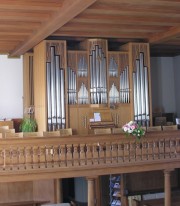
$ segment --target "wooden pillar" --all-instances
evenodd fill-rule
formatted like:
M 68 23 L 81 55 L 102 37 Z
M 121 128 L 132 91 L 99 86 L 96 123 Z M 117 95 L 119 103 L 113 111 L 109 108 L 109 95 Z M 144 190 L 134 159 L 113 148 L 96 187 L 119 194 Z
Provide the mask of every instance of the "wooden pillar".
M 164 189 L 165 195 L 164 202 L 165 200 L 164 205 L 167 206 L 171 206 L 171 184 L 170 175 L 172 174 L 170 174 L 172 170 L 164 170 Z
M 96 202 L 96 206 L 101 206 L 101 183 L 100 178 L 98 175 L 95 179 L 95 194 Z
M 55 203 L 61 203 L 63 201 L 62 192 L 62 183 L 61 179 L 55 179 L 54 182 L 54 186 L 55 196 L 54 194 L 55 198 Z
M 86 177 L 87 181 L 88 189 L 88 206 L 95 206 L 96 205 L 95 190 L 95 179 L 98 177 Z

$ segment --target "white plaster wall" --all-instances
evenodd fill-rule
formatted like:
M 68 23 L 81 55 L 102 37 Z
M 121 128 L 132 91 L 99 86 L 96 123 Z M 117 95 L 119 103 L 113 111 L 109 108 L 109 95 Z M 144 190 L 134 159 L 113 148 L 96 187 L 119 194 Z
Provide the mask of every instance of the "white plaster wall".
M 175 95 L 176 93 L 175 97 L 176 101 L 176 105 L 177 117 L 179 117 L 180 119 L 180 56 L 176 56 L 175 58 L 174 56 L 174 67 L 175 79 L 174 77 L 175 81 Z
M 161 100 L 162 98 L 161 86 L 162 82 L 161 77 L 161 71 L 160 66 L 161 68 L 160 59 L 155 57 L 154 57 L 152 58 L 151 59 L 151 83 L 152 99 L 152 107 L 153 111 L 158 108 L 161 108 L 162 106 Z
M 83 177 L 79 177 L 74 179 L 75 183 L 75 200 L 79 202 L 87 202 L 87 180 Z
M 174 58 L 170 57 L 162 57 L 160 58 L 161 62 L 161 72 L 162 78 L 161 76 L 162 82 L 162 89 L 161 87 L 162 95 L 162 105 L 167 113 L 170 112 L 176 112 L 175 92 L 174 72 Z
M 22 100 L 23 92 L 23 66 L 22 57 L 20 58 L 8 58 L 7 55 L 0 55 L 0 119 L 7 118 L 7 119 L 14 118 L 21 118 L 23 115 L 23 98 Z
M 172 57 L 160 57 L 156 58 L 151 58 L 151 71 L 152 91 L 152 105 L 153 109 L 157 107 L 161 107 L 166 113 L 176 112 L 175 84 L 174 75 L 174 58 Z

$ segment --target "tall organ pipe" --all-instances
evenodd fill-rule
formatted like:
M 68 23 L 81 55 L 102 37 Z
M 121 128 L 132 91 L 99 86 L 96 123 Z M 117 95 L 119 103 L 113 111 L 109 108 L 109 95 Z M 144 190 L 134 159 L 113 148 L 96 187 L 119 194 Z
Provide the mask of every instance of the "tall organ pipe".
M 56 63 L 56 91 L 57 107 L 57 121 L 56 119 L 57 123 L 57 129 L 60 129 L 61 127 L 61 103 L 60 105 L 61 98 L 60 83 L 61 85 L 59 72 L 60 64 L 60 56 L 56 55 L 55 57 Z
M 65 102 L 64 97 L 65 99 L 64 92 L 65 92 L 64 87 L 64 82 L 65 78 L 64 71 L 62 68 L 60 71 L 61 86 L 61 100 L 62 114 L 62 123 L 61 127 L 64 128 L 65 128 Z
M 51 45 L 50 50 L 50 62 L 46 62 L 46 67 L 47 73 L 46 71 L 47 81 L 47 108 L 48 118 L 47 122 L 48 126 L 48 131 L 53 131 L 61 128 L 65 128 L 65 110 L 64 91 L 64 70 L 60 68 L 60 56 L 55 54 L 55 47 Z
M 145 106 L 146 110 L 146 113 L 145 111 L 146 115 L 146 119 L 147 123 L 146 123 L 148 127 L 150 125 L 150 121 L 149 106 L 149 95 L 147 94 L 149 94 L 148 90 L 149 92 L 148 83 L 148 68 L 146 67 L 144 67 L 145 79 L 145 102 L 146 108 Z
M 51 131 L 52 129 L 52 111 L 51 96 L 51 71 L 50 64 L 48 61 L 46 64 L 46 77 L 47 85 L 46 83 L 47 87 L 46 86 L 47 90 L 47 109 L 48 125 L 48 131 Z
M 133 78 L 134 96 L 134 120 L 144 126 L 149 126 L 150 121 L 149 106 L 149 97 L 148 78 L 148 69 L 145 65 L 144 67 L 144 53 L 140 52 L 140 58 L 138 59 L 136 59 L 136 72 L 133 72 Z
M 55 61 L 55 47 L 51 47 L 51 94 L 52 110 L 52 128 L 54 132 L 56 129 L 56 121 L 57 123 L 56 117 L 57 119 L 56 115 L 57 113 L 56 111 L 57 107 L 56 103 L 57 105 L 56 92 L 56 76 Z
M 126 89 L 127 93 L 126 91 L 127 95 L 127 103 L 129 103 L 129 67 L 127 65 L 126 69 L 127 75 L 127 81 L 126 79 L 127 83 Z
M 107 90 L 106 69 L 106 59 L 101 48 L 97 45 L 95 45 L 95 49 L 92 50 L 90 56 L 89 55 L 90 61 L 90 80 L 91 90 L 90 88 L 91 96 L 91 102 L 92 104 L 96 104 L 107 103 Z
M 141 122 L 142 118 L 142 114 L 141 110 L 142 112 L 141 101 L 141 91 L 140 76 L 140 65 L 139 60 L 136 60 L 136 73 L 137 77 L 136 75 L 137 80 L 136 78 L 137 86 L 136 84 L 137 88 L 136 90 L 137 92 L 137 105 L 138 111 L 137 109 L 138 118 L 138 122 L 142 123 Z
M 142 111 L 141 110 L 142 114 L 142 119 L 144 122 L 145 118 L 145 111 L 146 113 L 145 108 L 145 81 L 144 77 L 145 79 L 144 74 L 144 55 L 141 51 L 140 54 L 140 83 L 141 89 L 140 87 L 141 93 L 141 101 L 140 99 L 141 103 Z
M 129 70 L 128 72 L 129 68 L 127 65 L 123 70 L 122 72 L 121 70 L 120 79 L 120 96 L 119 94 L 120 98 L 119 101 L 123 103 L 129 103 Z
M 137 73 L 133 72 L 133 80 L 134 94 L 133 92 L 134 100 L 134 120 L 137 121 L 138 121 L 138 112 L 137 97 L 137 81 L 136 74 Z

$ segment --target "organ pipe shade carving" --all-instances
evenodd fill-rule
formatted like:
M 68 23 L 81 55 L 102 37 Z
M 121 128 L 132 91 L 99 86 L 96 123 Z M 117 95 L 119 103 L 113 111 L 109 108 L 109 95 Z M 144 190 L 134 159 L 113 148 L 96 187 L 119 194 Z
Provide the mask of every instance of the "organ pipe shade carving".
M 48 131 L 54 131 L 58 129 L 65 128 L 65 122 L 66 124 L 65 117 L 65 106 L 64 93 L 65 95 L 64 82 L 65 78 L 64 69 L 60 67 L 60 63 L 61 59 L 60 55 L 56 55 L 55 48 L 56 47 L 52 46 L 48 49 L 50 49 L 50 62 L 46 62 L 46 66 L 47 86 L 47 111 L 48 117 L 47 121 L 48 127 Z
M 89 58 L 90 68 L 90 100 L 91 104 L 100 104 L 107 103 L 107 73 L 106 58 L 102 49 L 99 45 L 95 45 L 94 49 L 91 50 Z
M 149 126 L 150 117 L 149 110 L 149 95 L 148 70 L 147 66 L 144 65 L 144 53 L 140 51 L 139 58 L 140 59 L 136 59 L 136 65 L 135 72 L 133 72 L 133 81 L 134 99 L 134 120 L 138 122 L 140 124 L 144 126 Z

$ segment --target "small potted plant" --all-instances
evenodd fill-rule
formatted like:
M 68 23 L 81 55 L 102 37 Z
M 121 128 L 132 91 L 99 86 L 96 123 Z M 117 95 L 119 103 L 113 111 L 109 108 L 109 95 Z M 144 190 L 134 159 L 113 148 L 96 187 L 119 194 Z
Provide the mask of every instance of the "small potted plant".
M 36 132 L 37 130 L 37 123 L 35 119 L 29 117 L 25 117 L 22 121 L 22 123 L 20 125 L 20 131 L 25 132 Z

